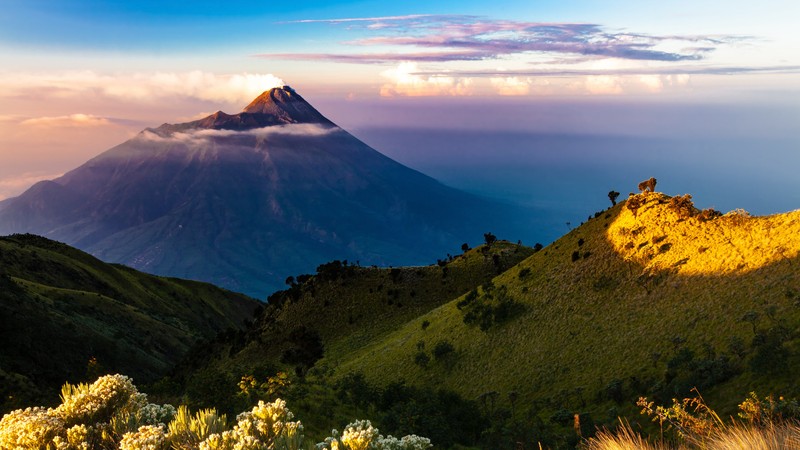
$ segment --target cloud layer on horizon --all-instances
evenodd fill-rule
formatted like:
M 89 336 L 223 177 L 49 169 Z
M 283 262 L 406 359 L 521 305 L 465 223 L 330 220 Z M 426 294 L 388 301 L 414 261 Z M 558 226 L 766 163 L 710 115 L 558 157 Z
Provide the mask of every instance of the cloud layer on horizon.
M 170 98 L 187 98 L 215 102 L 239 103 L 244 105 L 263 92 L 271 88 L 286 85 L 281 79 L 271 74 L 248 73 L 226 74 L 218 74 L 202 71 L 111 74 L 104 74 L 88 71 L 67 71 L 55 73 L 5 72 L 0 74 L 0 98 L 4 97 L 23 96 L 31 98 L 49 97 L 64 98 L 85 98 L 89 96 L 98 96 L 120 100 L 145 103 L 158 103 Z

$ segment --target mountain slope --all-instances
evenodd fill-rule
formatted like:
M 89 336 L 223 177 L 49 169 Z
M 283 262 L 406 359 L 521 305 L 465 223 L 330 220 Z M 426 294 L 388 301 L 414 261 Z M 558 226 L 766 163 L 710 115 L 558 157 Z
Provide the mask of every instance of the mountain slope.
M 500 395 L 499 404 L 511 410 L 510 392 L 518 405 L 536 405 L 532 412 L 553 414 L 559 411 L 591 411 L 596 419 L 615 421 L 615 416 L 606 416 L 608 408 L 631 407 L 638 395 L 650 395 L 663 402 L 688 394 L 689 387 L 698 386 L 709 399 L 722 403 L 726 412 L 749 390 L 800 395 L 792 373 L 799 367 L 800 291 L 800 211 L 760 218 L 734 213 L 719 217 L 694 210 L 688 198 L 647 193 L 634 196 L 576 229 L 474 292 L 448 303 L 409 322 L 405 326 L 338 361 L 337 373 L 361 372 L 377 386 L 400 380 L 416 384 L 449 388 L 469 398 Z M 414 362 L 423 341 L 425 349 L 442 340 L 455 347 L 447 364 L 418 365 Z M 516 306 L 501 321 L 491 314 L 483 331 L 480 318 L 504 301 Z M 480 319 L 464 324 L 468 313 Z
M 518 209 L 496 204 L 447 187 L 380 154 L 328 120 L 289 87 L 268 90 L 236 116 L 219 112 L 198 121 L 149 129 L 56 180 L 39 182 L 19 197 L 0 202 L 0 233 L 31 232 L 72 244 L 104 260 L 123 263 L 147 272 L 202 280 L 260 297 L 280 287 L 286 276 L 310 270 L 323 262 L 342 258 L 367 264 L 397 265 L 426 263 L 488 230 L 502 236 L 522 236 L 513 230 L 532 229 L 531 224 Z
M 379 340 L 393 330 L 501 273 L 534 253 L 533 249 L 504 241 L 498 241 L 489 246 L 483 245 L 435 265 L 394 268 L 360 267 L 337 261 L 321 265 L 315 275 L 303 275 L 291 280 L 291 288 L 271 295 L 268 304 L 245 333 L 225 336 L 197 347 L 179 366 L 175 378 L 183 380 L 195 394 L 191 400 L 199 406 L 221 405 L 236 393 L 236 385 L 242 375 L 272 376 L 275 371 L 296 368 L 301 374 L 323 356 L 334 362 L 373 341 Z M 214 386 L 211 393 L 205 386 Z
M 203 283 L 147 275 L 123 266 L 106 264 L 87 254 L 63 244 L 33 235 L 15 235 L 0 238 L 0 376 L 3 387 L 1 409 L 5 410 L 30 400 L 51 401 L 65 381 L 83 380 L 105 370 L 129 374 L 141 382 L 152 381 L 166 373 L 198 340 L 210 338 L 227 329 L 242 329 L 259 304 L 256 300 Z

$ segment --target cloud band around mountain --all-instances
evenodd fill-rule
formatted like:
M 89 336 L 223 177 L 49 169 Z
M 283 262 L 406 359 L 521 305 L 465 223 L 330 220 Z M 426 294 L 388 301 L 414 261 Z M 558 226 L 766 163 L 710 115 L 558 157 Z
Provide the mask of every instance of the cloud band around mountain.
M 291 124 L 275 125 L 247 130 L 205 129 L 197 129 L 184 132 L 175 132 L 163 135 L 154 130 L 148 129 L 140 133 L 139 138 L 150 142 L 171 143 L 181 143 L 189 145 L 202 145 L 215 138 L 238 136 L 253 136 L 262 139 L 273 135 L 296 136 L 322 136 L 342 131 L 337 127 L 319 124 Z

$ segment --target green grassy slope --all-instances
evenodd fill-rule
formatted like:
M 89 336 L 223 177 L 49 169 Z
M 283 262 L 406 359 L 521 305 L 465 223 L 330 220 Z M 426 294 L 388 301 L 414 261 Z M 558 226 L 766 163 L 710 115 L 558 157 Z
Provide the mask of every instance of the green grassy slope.
M 220 379 L 226 379 L 230 390 L 243 374 L 274 374 L 274 370 L 295 366 L 306 367 L 316 361 L 323 351 L 328 360 L 337 360 L 376 340 L 406 323 L 489 280 L 534 253 L 533 249 L 503 241 L 498 241 L 489 247 L 483 245 L 438 265 L 396 268 L 359 267 L 335 262 L 320 266 L 315 276 L 302 276 L 290 289 L 276 293 L 248 331 L 203 345 L 185 360 L 177 376 L 188 378 L 187 384 L 204 386 L 226 383 Z
M 705 221 L 692 207 L 670 206 L 670 198 L 657 192 L 633 197 L 575 229 L 552 244 L 494 279 L 490 296 L 510 299 L 516 307 L 510 319 L 482 331 L 479 326 L 464 324 L 463 317 L 469 306 L 459 309 L 458 304 L 469 297 L 464 296 L 409 321 L 406 325 L 335 361 L 338 375 L 362 371 L 369 381 L 381 385 L 400 380 L 419 385 L 443 386 L 472 399 L 494 391 L 503 405 L 512 409 L 508 394 L 514 392 L 518 411 L 590 410 L 595 417 L 604 418 L 610 408 L 629 406 L 637 395 L 680 396 L 696 384 L 725 410 L 751 389 L 800 395 L 790 368 L 800 367 L 798 329 L 800 325 L 800 211 L 760 218 L 735 213 Z M 437 361 L 431 350 L 442 340 L 451 343 L 456 351 Z M 471 305 L 489 304 L 485 289 L 479 289 Z M 432 357 L 426 368 L 414 362 L 421 351 Z
M 87 254 L 66 245 L 33 235 L 15 235 L 0 238 L 0 377 L 7 392 L 1 392 L 0 409 L 5 410 L 34 400 L 40 403 L 55 400 L 58 389 L 65 381 L 78 381 L 105 370 L 129 374 L 139 382 L 149 382 L 165 374 L 199 339 L 211 337 L 226 329 L 243 329 L 259 304 L 256 300 L 203 283 L 151 276 L 123 266 L 106 264 Z M 88 364 L 93 357 L 97 363 Z

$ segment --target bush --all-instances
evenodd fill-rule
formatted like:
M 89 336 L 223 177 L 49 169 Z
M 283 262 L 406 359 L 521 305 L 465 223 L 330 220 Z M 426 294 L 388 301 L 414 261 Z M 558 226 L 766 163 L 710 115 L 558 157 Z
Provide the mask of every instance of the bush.
M 270 449 L 293 450 L 305 449 L 303 426 L 280 399 L 270 403 L 260 402 L 249 411 L 239 414 L 233 427 L 228 429 L 225 416 L 218 415 L 214 409 L 200 411 L 193 416 L 185 405 L 177 410 L 169 405 L 147 404 L 146 395 L 139 393 L 127 377 L 120 375 L 109 375 L 100 378 L 90 385 L 65 385 L 63 403 L 56 408 L 30 408 L 11 412 L 0 419 L 0 449 L 71 449 L 166 450 L 201 450 Z M 316 446 L 320 449 L 345 448 L 351 450 L 420 450 L 432 447 L 429 439 L 413 435 L 398 438 L 381 436 L 369 421 L 355 421 L 347 426 L 341 434 L 334 430 L 329 438 Z
M 457 308 L 463 312 L 463 322 L 468 325 L 477 324 L 482 331 L 486 331 L 496 324 L 501 324 L 519 315 L 524 309 L 524 305 L 516 301 L 508 294 L 506 286 L 495 287 L 493 283 L 489 282 L 482 287 L 483 292 L 480 296 L 476 290 L 471 291 L 465 298 L 457 303 Z
M 415 355 L 414 360 L 415 364 L 423 368 L 427 367 L 430 361 L 430 357 L 423 351 L 418 351 Z
M 435 346 L 433 350 L 433 356 L 437 361 L 442 360 L 451 355 L 455 352 L 455 347 L 447 341 L 439 341 Z

